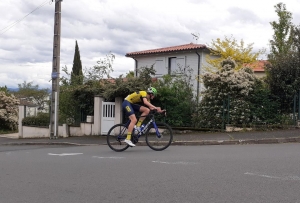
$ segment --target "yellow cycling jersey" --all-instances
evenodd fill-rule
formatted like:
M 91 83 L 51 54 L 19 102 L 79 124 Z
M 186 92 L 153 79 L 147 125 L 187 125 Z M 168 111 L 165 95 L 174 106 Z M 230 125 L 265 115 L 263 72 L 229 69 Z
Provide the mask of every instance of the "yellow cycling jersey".
M 134 103 L 139 103 L 143 102 L 143 98 L 146 98 L 147 94 L 147 92 L 145 91 L 139 91 L 135 92 L 129 95 L 124 99 L 128 101 L 131 103 L 136 104 Z M 148 101 L 150 102 L 149 99 Z

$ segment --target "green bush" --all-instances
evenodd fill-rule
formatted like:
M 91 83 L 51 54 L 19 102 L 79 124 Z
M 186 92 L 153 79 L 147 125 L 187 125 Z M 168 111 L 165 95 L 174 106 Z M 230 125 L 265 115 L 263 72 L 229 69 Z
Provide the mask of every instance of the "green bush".
M 50 117 L 49 113 L 38 113 L 37 116 L 35 116 L 25 117 L 22 121 L 22 125 L 25 126 L 44 126 L 42 127 L 46 126 L 48 127 L 50 123 Z
M 256 80 L 255 86 L 253 87 L 254 91 L 249 96 L 250 107 L 251 113 L 251 119 L 250 123 L 257 124 L 255 123 L 260 123 L 275 124 L 282 121 L 281 120 L 280 115 L 281 115 L 279 98 L 278 98 L 271 94 L 270 90 L 269 89 L 262 80 Z
M 193 127 L 192 120 L 192 113 L 194 112 L 194 108 L 196 104 L 193 93 L 191 81 L 191 75 L 189 67 L 186 67 L 186 73 L 182 71 L 182 73 L 177 75 L 165 75 L 161 78 L 155 83 L 152 84 L 156 89 L 157 87 L 158 95 L 153 101 L 153 104 L 167 110 L 167 117 L 163 118 L 163 122 L 164 121 L 173 127 Z

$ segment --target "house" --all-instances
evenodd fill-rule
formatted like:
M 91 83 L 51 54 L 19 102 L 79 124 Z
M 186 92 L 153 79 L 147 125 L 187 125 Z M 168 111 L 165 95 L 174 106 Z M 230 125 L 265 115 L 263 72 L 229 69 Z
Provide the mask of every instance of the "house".
M 38 111 L 38 105 L 35 104 L 29 101 L 25 98 L 21 98 L 20 100 L 20 104 L 18 105 L 26 106 L 25 113 L 25 115 L 26 117 L 31 116 L 36 116 Z
M 20 98 L 20 105 L 22 106 L 26 106 L 25 116 L 36 116 L 38 112 L 39 114 L 40 112 L 44 113 L 48 113 L 50 108 L 49 104 L 50 98 L 50 96 L 46 96 L 43 101 L 39 103 L 35 102 L 34 103 L 34 98 Z
M 265 67 L 267 63 L 270 63 L 266 60 L 256 60 L 258 61 L 249 64 L 245 64 L 245 66 L 247 66 L 253 69 L 254 73 L 258 78 L 262 78 L 262 77 L 266 76 L 265 71 Z
M 187 67 L 193 70 L 192 77 L 191 85 L 193 85 L 195 97 L 198 99 L 203 88 L 203 86 L 197 79 L 200 74 L 203 73 L 203 67 L 207 65 L 205 58 L 210 52 L 206 45 L 200 44 L 189 43 L 187 44 L 162 48 L 140 51 L 127 53 L 125 56 L 134 59 L 135 62 L 134 73 L 136 77 L 138 74 L 138 70 L 143 67 L 150 67 L 153 65 L 156 72 L 155 77 L 159 78 L 167 74 L 174 74 L 180 72 L 180 69 L 183 70 Z
M 153 65 L 156 72 L 155 78 L 159 78 L 167 74 L 173 74 L 182 69 L 188 67 L 193 70 L 191 84 L 194 90 L 194 95 L 198 98 L 200 97 L 200 93 L 204 88 L 202 83 L 198 81 L 198 76 L 204 73 L 204 67 L 208 67 L 209 65 L 206 61 L 206 56 L 210 54 L 210 50 L 206 45 L 190 43 L 188 44 L 168 47 L 127 53 L 125 56 L 134 59 L 135 63 L 134 71 L 134 75 L 137 76 L 138 74 L 138 70 L 143 67 L 150 67 Z M 265 75 L 264 65 L 268 62 L 263 60 L 258 61 L 247 65 L 253 68 L 254 74 L 260 77 L 266 76 Z M 215 56 L 209 56 L 212 57 L 217 57 Z

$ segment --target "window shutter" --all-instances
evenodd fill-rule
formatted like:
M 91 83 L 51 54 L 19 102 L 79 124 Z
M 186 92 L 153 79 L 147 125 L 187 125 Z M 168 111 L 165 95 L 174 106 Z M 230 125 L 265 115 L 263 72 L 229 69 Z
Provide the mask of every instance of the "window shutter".
M 156 76 L 159 76 L 157 77 L 164 75 L 165 73 L 165 63 L 164 58 L 157 58 L 155 61 L 154 68 L 156 71 Z
M 185 68 L 185 56 L 180 56 L 182 57 L 177 57 L 176 60 L 176 67 L 177 65 L 176 69 L 180 74 Z

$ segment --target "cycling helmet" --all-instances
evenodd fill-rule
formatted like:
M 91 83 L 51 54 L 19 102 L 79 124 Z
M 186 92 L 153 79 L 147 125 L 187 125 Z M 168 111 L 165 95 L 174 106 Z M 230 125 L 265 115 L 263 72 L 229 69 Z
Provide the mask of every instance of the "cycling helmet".
M 157 95 L 157 90 L 153 87 L 151 87 L 147 89 L 147 93 L 152 94 L 155 96 Z

